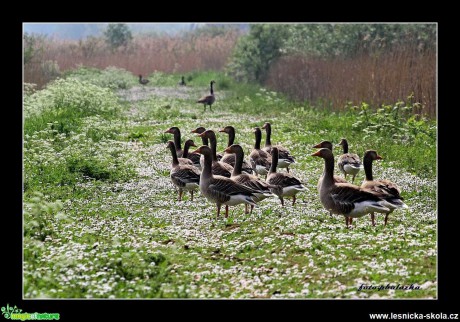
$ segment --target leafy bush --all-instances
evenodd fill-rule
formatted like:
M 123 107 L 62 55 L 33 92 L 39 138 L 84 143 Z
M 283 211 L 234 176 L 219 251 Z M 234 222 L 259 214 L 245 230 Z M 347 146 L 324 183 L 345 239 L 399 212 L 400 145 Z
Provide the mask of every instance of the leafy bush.
M 113 112 L 119 108 L 118 100 L 115 94 L 108 89 L 97 86 L 84 81 L 80 81 L 76 79 L 70 78 L 68 79 L 59 79 L 50 84 L 47 88 L 37 92 L 29 96 L 24 96 L 24 114 L 25 118 L 42 113 L 46 111 L 52 111 L 56 113 L 64 109 L 69 109 L 73 110 L 77 113 L 85 115 L 90 115 L 102 113 Z
M 357 114 L 357 121 L 352 124 L 353 129 L 366 133 L 363 140 L 372 135 L 378 134 L 381 137 L 390 138 L 397 142 L 412 142 L 418 136 L 424 135 L 432 140 L 436 140 L 436 126 L 425 118 L 421 116 L 422 107 L 420 103 L 413 102 L 413 95 L 407 96 L 407 102 L 399 101 L 393 105 L 383 105 L 374 111 L 365 101 L 358 106 L 350 106 L 350 110 Z
M 138 83 L 132 74 L 124 69 L 110 66 L 103 70 L 86 67 L 81 67 L 75 70 L 70 71 L 66 74 L 67 78 L 72 78 L 87 82 L 101 87 L 106 87 L 112 89 L 127 89 Z
M 37 191 L 32 193 L 30 198 L 27 199 L 24 204 L 24 236 L 44 241 L 47 236 L 51 236 L 53 232 L 52 222 L 56 220 L 65 220 L 67 219 L 66 215 L 62 212 L 63 205 L 61 201 L 57 200 L 54 202 L 47 202 L 44 195 L 40 192 Z

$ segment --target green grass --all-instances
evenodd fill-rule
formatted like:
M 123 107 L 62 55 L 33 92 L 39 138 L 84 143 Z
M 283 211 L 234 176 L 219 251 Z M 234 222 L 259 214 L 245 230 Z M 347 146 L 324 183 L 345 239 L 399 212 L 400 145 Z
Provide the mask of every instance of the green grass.
M 97 100 L 83 100 L 88 106 L 74 103 L 81 101 L 76 93 L 69 102 L 71 106 L 54 106 L 50 102 L 61 102 L 48 93 L 29 104 L 28 111 L 34 111 L 33 102 L 45 107 L 42 113 L 27 113 L 24 127 L 24 298 L 303 298 L 436 298 L 436 216 L 436 135 L 415 134 L 404 144 L 383 133 L 366 133 L 353 127 L 359 118 L 353 111 L 339 113 L 288 101 L 278 93 L 272 93 L 256 86 L 235 83 L 219 73 L 191 73 L 190 90 L 177 89 L 178 75 L 163 75 L 145 87 L 130 89 L 143 95 L 140 99 L 117 104 L 117 109 L 99 110 Z M 169 177 L 171 157 L 165 143 L 173 137 L 163 132 L 171 126 L 179 126 L 183 142 L 191 137 L 198 146 L 202 142 L 189 132 L 200 125 L 215 130 L 231 124 L 236 128 L 236 142 L 242 145 L 246 154 L 254 144 L 253 126 L 262 126 L 267 120 L 273 124 L 272 142 L 288 147 L 298 162 L 290 171 L 306 185 L 307 191 L 299 195 L 294 208 L 288 201 L 283 209 L 276 198 L 262 201 L 251 216 L 244 214 L 243 206 L 232 207 L 229 218 L 215 218 L 216 208 L 198 193 L 192 203 L 188 193 L 180 203 Z M 374 177 L 389 179 L 399 184 L 410 210 L 393 212 L 387 227 L 383 227 L 383 216 L 377 216 L 377 226 L 372 228 L 369 216 L 354 220 L 355 228 L 346 230 L 342 216 L 330 217 L 318 200 L 316 185 L 323 166 L 322 160 L 310 156 L 313 145 L 327 139 L 337 144 L 343 136 L 349 140 L 351 152 L 361 155 L 368 149 L 376 149 L 385 159 L 374 163 Z M 196 97 L 207 91 L 210 78 L 216 80 L 216 100 L 213 113 L 202 114 L 203 106 L 195 103 Z M 424 287 L 416 291 L 356 291 L 361 284 L 384 285 L 408 285 L 412 283 Z M 86 96 L 86 90 L 99 92 L 95 97 L 114 98 L 102 90 L 91 86 L 71 83 L 58 86 L 75 86 Z M 217 132 L 219 152 L 227 145 L 227 135 Z M 183 95 L 179 99 L 170 94 L 177 90 Z M 219 80 L 228 84 L 225 90 L 219 88 Z M 364 177 L 361 172 L 354 183 L 360 183 Z M 428 122 L 432 132 L 437 124 Z M 53 93 L 62 93 L 58 87 Z

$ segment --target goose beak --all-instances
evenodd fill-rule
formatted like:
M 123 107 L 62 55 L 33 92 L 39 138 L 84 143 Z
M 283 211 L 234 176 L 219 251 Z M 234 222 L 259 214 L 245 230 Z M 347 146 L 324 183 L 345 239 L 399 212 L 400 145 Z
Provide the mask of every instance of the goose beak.
M 378 160 L 383 159 L 383 157 L 379 155 L 377 155 L 376 159 Z
M 320 151 L 322 150 L 318 150 L 318 151 L 310 155 L 313 156 L 320 156 Z
M 191 153 L 194 154 L 192 153 L 201 154 L 201 151 L 199 147 L 198 149 L 194 150 L 196 151 L 189 152 Z
M 231 150 L 231 149 L 232 148 L 228 147 L 223 151 L 226 153 L 232 153 Z
M 205 132 L 204 132 L 200 134 L 197 134 L 197 136 L 201 137 L 205 137 Z
M 171 129 L 169 129 L 164 132 L 165 133 L 172 133 Z
M 321 148 L 321 144 L 320 143 L 318 144 L 313 146 L 312 148 Z
M 218 132 L 225 132 L 225 129 L 223 128 L 221 129 L 219 129 Z
M 196 133 L 196 130 L 195 129 L 190 132 L 191 133 Z
M 197 147 L 197 145 L 193 142 L 189 145 L 192 146 Z

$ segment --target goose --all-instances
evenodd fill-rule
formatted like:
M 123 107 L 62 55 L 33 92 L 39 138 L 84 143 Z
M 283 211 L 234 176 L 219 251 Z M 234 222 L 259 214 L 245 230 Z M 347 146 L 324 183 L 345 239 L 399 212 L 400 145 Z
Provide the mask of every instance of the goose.
M 197 147 L 194 142 L 193 140 L 189 139 L 184 143 L 183 158 L 185 158 L 191 161 L 193 165 L 200 169 L 201 167 L 200 163 L 200 159 L 201 155 L 196 153 L 189 153 L 189 149 L 191 145 L 192 146 Z
M 213 85 L 215 82 L 213 79 L 210 83 L 210 95 L 206 95 L 200 98 L 197 102 L 198 103 L 203 103 L 204 105 L 204 111 L 206 111 L 206 105 L 210 105 L 209 106 L 212 113 L 212 109 L 211 107 L 214 102 L 215 102 L 215 98 L 213 89 Z
M 227 133 L 228 135 L 228 142 L 227 147 L 229 147 L 234 144 L 235 134 L 235 130 L 233 126 L 227 126 L 224 128 L 219 130 L 219 132 Z M 233 168 L 235 166 L 235 162 L 236 158 L 235 154 L 231 153 L 226 153 L 222 158 L 220 161 L 230 164 Z M 242 167 L 242 171 L 249 174 L 252 174 L 252 167 L 243 159 Z
M 181 81 L 177 84 L 181 86 L 186 86 L 186 84 L 184 76 L 182 76 L 181 79 Z
M 207 130 L 203 127 L 197 127 L 197 128 L 191 131 L 191 133 L 200 134 L 206 131 Z M 203 145 L 209 146 L 209 142 L 207 138 L 208 137 L 201 137 Z M 218 161 L 219 161 L 222 159 L 223 155 L 220 153 L 216 153 Z M 199 162 L 203 163 L 204 158 L 205 157 L 201 156 L 201 160 L 203 160 Z
M 339 156 L 337 163 L 340 170 L 344 175 L 346 180 L 347 173 L 348 174 L 352 175 L 352 182 L 353 184 L 356 175 L 363 167 L 360 159 L 358 155 L 353 153 L 348 153 L 348 143 L 346 139 L 342 138 L 339 144 L 343 146 L 343 154 Z
M 211 145 L 212 157 L 212 172 L 214 175 L 218 175 L 230 178 L 233 168 L 232 166 L 226 163 L 217 160 L 216 150 L 217 148 L 217 141 L 216 136 L 214 131 L 210 130 L 205 131 L 198 136 L 203 137 L 207 137 L 209 140 Z
M 228 207 L 243 203 L 253 206 L 256 206 L 255 198 L 257 193 L 261 193 L 261 191 L 250 188 L 234 181 L 229 178 L 217 175 L 213 175 L 212 169 L 213 159 L 213 153 L 209 147 L 203 145 L 194 152 L 204 155 L 205 160 L 203 169 L 200 176 L 200 190 L 207 200 L 216 204 L 217 210 L 217 218 L 219 218 L 221 206 L 225 204 L 225 218 L 228 218 Z
M 329 141 L 323 141 L 318 144 L 315 145 L 311 148 L 326 148 L 332 151 L 333 147 L 333 144 Z M 347 183 L 347 181 L 343 178 L 339 176 L 334 175 L 333 178 L 335 183 Z M 324 176 L 324 170 L 318 181 L 318 185 L 317 186 L 318 192 L 320 191 L 320 187 Z
M 290 165 L 295 162 L 294 158 L 287 149 L 279 145 L 275 145 L 278 149 L 279 153 L 278 167 L 281 168 L 286 168 L 288 173 L 289 171 L 289 165 Z M 271 152 L 272 147 L 271 140 L 271 125 L 269 122 L 265 122 L 261 129 L 266 129 L 266 139 L 265 146 L 263 150 L 270 154 Z
M 191 199 L 193 202 L 193 192 L 199 188 L 200 176 L 200 172 L 197 168 L 192 165 L 180 164 L 177 155 L 175 147 L 173 141 L 168 141 L 168 145 L 167 145 L 171 152 L 172 156 L 172 166 L 170 172 L 170 176 L 172 183 L 178 188 L 179 192 L 178 201 L 181 201 L 182 197 L 183 191 L 190 191 L 191 195 Z
M 305 191 L 306 189 L 299 180 L 289 173 L 284 173 L 276 172 L 277 167 L 279 158 L 279 152 L 277 147 L 272 147 L 271 151 L 272 161 L 270 169 L 266 179 L 266 182 L 271 185 L 276 186 L 276 188 L 272 188 L 271 191 L 278 196 L 281 202 L 282 206 L 284 206 L 284 197 L 293 197 L 292 205 L 294 205 L 296 200 L 296 194 L 302 191 Z
M 323 181 L 321 185 L 319 194 L 320 200 L 324 208 L 333 214 L 337 214 L 345 216 L 346 225 L 347 229 L 351 224 L 353 218 L 361 217 L 371 212 L 387 213 L 391 210 L 387 206 L 387 202 L 371 192 L 371 191 L 349 183 L 335 183 L 333 179 L 334 165 L 334 157 L 332 151 L 326 148 L 322 148 L 310 156 L 322 157 L 325 161 Z
M 274 196 L 270 189 L 275 187 L 268 184 L 252 174 L 242 173 L 242 168 L 244 160 L 244 152 L 241 146 L 237 144 L 233 144 L 225 149 L 225 152 L 229 154 L 234 154 L 235 158 L 235 164 L 230 179 L 236 182 L 257 190 L 260 190 L 261 192 L 255 194 L 257 202 L 262 200 Z M 254 205 L 251 205 L 251 209 L 250 213 L 252 213 Z M 245 213 L 248 213 L 246 204 Z
M 374 180 L 372 170 L 372 161 L 377 160 L 384 159 L 374 150 L 367 150 L 364 155 L 363 160 L 365 174 L 365 178 L 361 186 L 363 188 L 371 190 L 375 194 L 388 202 L 388 207 L 390 210 L 385 216 L 384 226 L 388 225 L 387 224 L 389 214 L 393 212 L 395 209 L 402 208 L 408 208 L 408 206 L 403 202 L 404 198 L 400 196 L 401 191 L 399 187 L 394 183 L 388 180 Z M 374 213 L 371 213 L 372 225 L 375 226 L 375 217 Z
M 181 135 L 180 131 L 178 127 L 172 127 L 167 130 L 163 133 L 169 133 L 174 135 L 174 143 L 176 148 L 176 152 L 178 157 L 182 157 L 183 155 L 183 151 L 181 148 Z
M 144 79 L 140 73 L 139 75 L 139 83 L 143 85 L 145 85 L 150 82 L 149 81 L 148 79 Z
M 326 148 L 332 151 L 333 147 L 333 144 L 329 141 L 323 141 L 318 144 L 314 145 L 313 148 Z M 339 176 L 335 175 L 333 177 L 335 183 L 347 183 L 347 181 L 343 178 Z M 320 191 L 322 182 L 324 175 L 324 170 L 318 181 L 317 188 L 319 194 Z M 330 211 L 329 213 L 332 218 L 332 214 Z
M 193 165 L 193 161 L 187 158 L 179 157 L 178 160 L 179 164 L 184 165 Z M 175 150 L 175 145 L 173 141 L 168 141 L 168 147 L 171 148 L 171 145 Z M 176 152 L 176 157 L 177 155 L 177 150 Z
M 271 155 L 264 151 L 260 149 L 260 144 L 262 135 L 259 127 L 254 127 L 255 139 L 255 144 L 253 149 L 249 156 L 251 165 L 256 175 L 267 175 L 270 168 L 271 162 L 272 164 L 272 159 Z

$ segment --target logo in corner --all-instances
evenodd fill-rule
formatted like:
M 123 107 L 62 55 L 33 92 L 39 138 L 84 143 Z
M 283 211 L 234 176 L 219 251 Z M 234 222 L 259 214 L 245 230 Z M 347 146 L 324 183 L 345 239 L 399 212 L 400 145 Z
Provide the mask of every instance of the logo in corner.
M 18 320 L 24 321 L 27 320 L 59 320 L 60 318 L 60 314 L 58 313 L 36 313 L 38 312 L 32 313 L 22 312 L 22 309 L 20 309 L 15 305 L 14 307 L 7 304 L 6 307 L 1 307 L 1 312 L 5 319 Z

